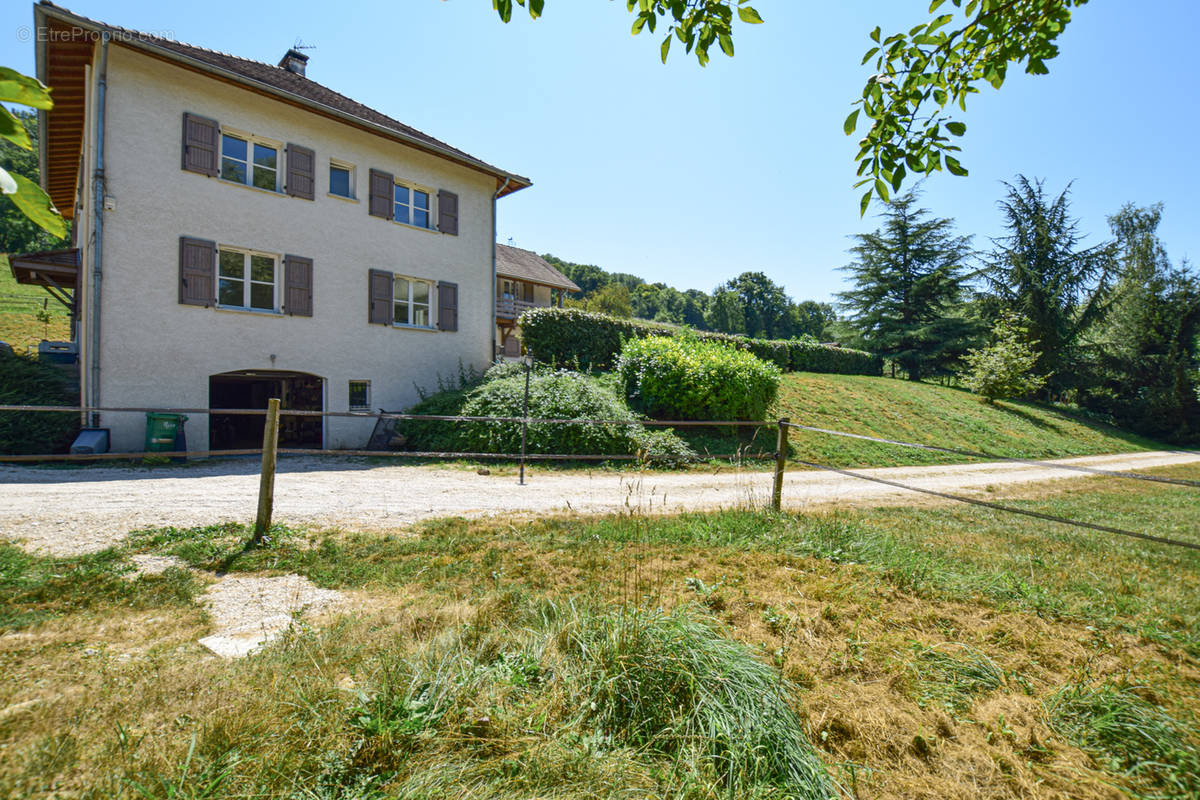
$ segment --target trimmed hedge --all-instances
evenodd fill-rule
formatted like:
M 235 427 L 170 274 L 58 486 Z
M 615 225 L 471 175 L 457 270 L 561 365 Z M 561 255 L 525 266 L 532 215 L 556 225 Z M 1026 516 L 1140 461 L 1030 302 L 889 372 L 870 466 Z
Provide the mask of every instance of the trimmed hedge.
M 627 340 L 617 361 L 616 372 L 631 406 L 652 417 L 662 419 L 711 420 L 762 419 L 776 397 L 781 369 L 747 351 L 734 349 L 717 342 L 705 341 L 691 337 L 646 337 Z
M 871 353 L 798 339 L 788 340 L 762 340 L 621 318 L 569 308 L 537 308 L 525 312 L 519 319 L 522 340 L 529 354 L 539 361 L 603 369 L 611 368 L 620 352 L 623 341 L 651 337 L 674 337 L 685 333 L 704 341 L 717 342 L 747 351 L 785 371 L 803 371 L 844 374 L 882 375 L 882 359 Z

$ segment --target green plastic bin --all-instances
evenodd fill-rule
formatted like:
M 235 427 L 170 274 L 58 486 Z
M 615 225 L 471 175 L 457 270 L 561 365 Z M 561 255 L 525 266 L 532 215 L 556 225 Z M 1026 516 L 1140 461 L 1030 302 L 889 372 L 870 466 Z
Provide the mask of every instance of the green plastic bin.
M 169 452 L 176 449 L 177 436 L 181 433 L 184 424 L 187 419 L 186 415 L 168 413 L 148 412 L 146 416 L 145 452 Z

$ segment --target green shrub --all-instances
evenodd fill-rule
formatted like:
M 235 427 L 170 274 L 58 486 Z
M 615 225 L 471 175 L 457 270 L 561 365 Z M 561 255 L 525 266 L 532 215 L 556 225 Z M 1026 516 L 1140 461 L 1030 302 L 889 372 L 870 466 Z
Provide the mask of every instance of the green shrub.
M 1017 315 L 1006 312 L 1000 316 L 992 330 L 993 344 L 984 348 L 970 350 L 964 359 L 967 368 L 961 377 L 971 391 L 980 395 L 984 402 L 991 403 L 998 399 L 1018 398 L 1034 393 L 1045 384 L 1047 378 L 1033 373 L 1038 359 L 1036 344 L 1028 341 L 1028 330 Z
M 882 359 L 867 352 L 818 343 L 811 339 L 771 340 L 754 339 L 709 331 L 695 331 L 687 328 L 614 317 L 569 308 L 538 308 L 525 312 L 520 319 L 522 340 L 529 354 L 539 361 L 558 364 L 577 364 L 587 368 L 608 369 L 615 363 L 623 342 L 633 338 L 689 336 L 746 350 L 786 371 L 805 371 L 846 374 L 882 375 Z
M 74 406 L 78 404 L 78 396 L 70 391 L 62 372 L 56 367 L 40 363 L 33 357 L 0 352 L 0 404 Z M 74 413 L 16 412 L 0 412 L 0 453 L 17 455 L 22 454 L 49 454 L 66 452 L 79 429 L 79 415 Z
M 700 420 L 761 419 L 776 396 L 780 374 L 778 367 L 747 352 L 713 342 L 683 337 L 672 338 L 652 337 L 627 341 L 617 362 L 616 370 L 624 392 L 632 407 L 654 418 Z
M 671 431 L 647 431 L 618 395 L 596 378 L 568 370 L 553 370 L 537 367 L 530 375 L 528 416 L 547 419 L 593 419 L 616 420 L 617 424 L 599 425 L 532 423 L 527 428 L 527 452 L 575 455 L 642 455 L 648 462 L 673 466 L 696 460 L 696 454 Z M 524 367 L 517 365 L 497 365 L 484 376 L 483 382 L 471 388 L 445 391 L 424 400 L 408 413 L 512 418 L 522 416 L 525 387 Z M 516 422 L 462 422 L 404 421 L 396 429 L 406 437 L 408 449 L 420 451 L 514 453 L 520 451 L 521 425 Z

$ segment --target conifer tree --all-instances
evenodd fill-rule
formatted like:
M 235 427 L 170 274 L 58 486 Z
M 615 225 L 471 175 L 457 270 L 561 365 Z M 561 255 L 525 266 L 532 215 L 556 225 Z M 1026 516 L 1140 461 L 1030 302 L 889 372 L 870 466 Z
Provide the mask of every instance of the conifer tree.
M 1053 396 L 1086 383 L 1076 365 L 1082 362 L 1079 346 L 1085 333 L 1105 315 L 1111 282 L 1115 270 L 1114 245 L 1110 242 L 1083 249 L 1077 221 L 1070 216 L 1069 186 L 1053 200 L 1046 194 L 1043 182 L 1018 175 L 1015 184 L 1005 183 L 1008 195 L 1000 203 L 1008 235 L 992 241 L 995 246 L 986 275 L 991 288 L 1001 305 L 1025 320 L 1032 339 L 1038 342 L 1037 373 L 1050 376 L 1046 386 Z
M 973 254 L 969 237 L 955 236 L 953 220 L 931 217 L 927 211 L 917 206 L 917 192 L 909 192 L 889 202 L 883 214 L 884 225 L 872 233 L 856 235 L 857 243 L 850 251 L 856 259 L 843 269 L 853 276 L 854 288 L 838 295 L 864 347 L 896 362 L 911 380 L 919 380 L 934 364 L 967 350 L 976 332 L 973 324 L 954 312 L 967 293 L 968 263 Z

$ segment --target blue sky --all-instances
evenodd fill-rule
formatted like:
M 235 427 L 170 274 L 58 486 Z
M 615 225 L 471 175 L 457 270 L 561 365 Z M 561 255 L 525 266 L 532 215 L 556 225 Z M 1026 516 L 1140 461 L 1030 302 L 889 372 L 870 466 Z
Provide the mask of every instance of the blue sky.
M 707 290 L 745 270 L 762 270 L 799 299 L 828 299 L 841 288 L 850 235 L 873 229 L 878 220 L 858 215 L 853 142 L 840 128 L 870 69 L 859 65 L 870 28 L 905 29 L 926 18 L 927 0 L 755 0 L 766 24 L 736 28 L 736 58 L 716 54 L 706 69 L 677 49 L 665 67 L 658 60 L 659 37 L 632 36 L 623 1 L 547 0 L 544 18 L 501 24 L 486 0 L 384 0 L 333 4 L 308 0 L 246 3 L 223 0 L 186 4 L 126 0 L 60 0 L 69 9 L 93 18 L 272 63 L 299 38 L 311 46 L 308 76 L 492 163 L 533 178 L 534 186 L 500 201 L 499 240 L 677 286 Z M 950 217 L 983 248 L 1001 231 L 996 202 L 1017 172 L 1043 178 L 1054 192 L 1073 180 L 1073 207 L 1090 244 L 1106 237 L 1105 217 L 1126 202 L 1166 204 L 1161 234 L 1173 259 L 1200 260 L 1200 158 L 1196 144 L 1200 105 L 1190 54 L 1200 11 L 1194 0 L 1141 0 L 1137 2 L 1093 2 L 1077 11 L 1048 77 L 1014 74 L 999 92 L 986 88 L 967 107 L 963 162 L 972 172 L 967 179 L 938 174 L 925 182 L 923 204 L 937 215 Z M 33 45 L 21 40 L 20 29 L 32 22 L 32 5 L 9 0 L 0 12 L 4 64 L 32 72 Z

